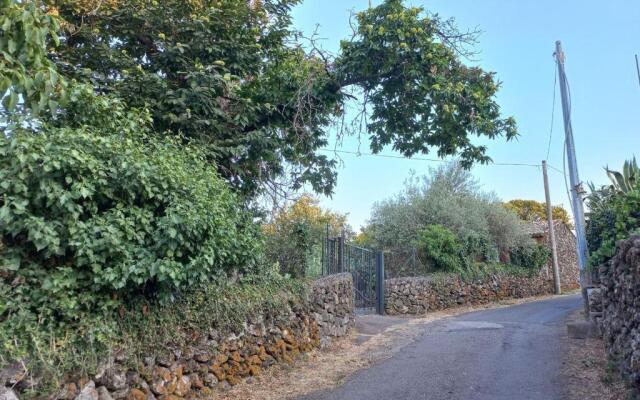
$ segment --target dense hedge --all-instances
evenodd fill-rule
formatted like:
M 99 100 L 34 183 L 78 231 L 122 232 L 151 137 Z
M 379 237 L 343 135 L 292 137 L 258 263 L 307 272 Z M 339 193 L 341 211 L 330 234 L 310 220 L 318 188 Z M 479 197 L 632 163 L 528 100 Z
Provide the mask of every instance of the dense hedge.
M 170 139 L 135 138 L 111 136 L 99 136 L 80 130 L 59 129 L 45 135 L 21 134 L 0 141 L 0 233 L 5 246 L 2 250 L 3 269 L 18 284 L 11 290 L 14 303 L 29 304 L 36 310 L 55 310 L 56 314 L 68 315 L 79 308 L 93 308 L 99 304 L 93 293 L 125 294 L 143 291 L 150 294 L 165 294 L 174 289 L 208 281 L 235 271 L 242 272 L 255 265 L 257 232 L 251 220 L 241 211 L 236 199 L 196 149 L 181 146 Z
M 168 301 L 185 289 L 227 280 L 228 276 L 247 275 L 257 269 L 260 263 L 260 231 L 233 194 L 198 150 L 170 139 L 130 135 L 99 135 L 84 128 L 62 129 L 49 128 L 42 133 L 13 133 L 0 139 L 0 256 L 0 338 L 2 342 L 0 361 L 36 355 L 57 341 L 67 342 L 84 334 L 82 341 L 103 340 L 113 329 L 108 320 L 115 310 L 126 308 L 131 300 Z

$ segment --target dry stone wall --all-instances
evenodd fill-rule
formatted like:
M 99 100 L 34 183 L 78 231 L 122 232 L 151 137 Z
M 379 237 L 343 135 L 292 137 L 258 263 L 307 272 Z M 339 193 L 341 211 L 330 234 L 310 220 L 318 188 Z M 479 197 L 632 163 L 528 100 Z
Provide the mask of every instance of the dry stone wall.
M 315 281 L 312 290 L 312 304 L 313 316 L 318 326 L 320 338 L 320 342 L 321 348 L 325 346 L 334 338 L 345 336 L 355 324 L 354 313 L 354 292 L 352 276 L 350 273 L 342 273 L 325 277 Z
M 310 296 L 306 303 L 292 304 L 269 315 L 256 315 L 246 321 L 242 330 L 230 333 L 220 332 L 213 327 L 206 332 L 194 333 L 190 343 L 179 343 L 158 355 L 142 356 L 140 360 L 134 362 L 116 354 L 108 359 L 94 375 L 70 379 L 58 393 L 53 394 L 50 398 L 69 400 L 177 400 L 181 398 L 210 397 L 217 391 L 258 375 L 265 369 L 276 363 L 293 361 L 298 355 L 328 343 L 333 339 L 347 334 L 354 324 L 354 294 L 351 274 L 340 274 L 321 279 L 313 283 Z M 14 400 L 15 390 L 1 386 L 3 399 Z M 5 373 L 4 385 L 15 385 L 7 371 L 0 371 Z
M 600 283 L 600 289 L 592 292 L 590 300 L 591 310 L 595 313 L 603 313 L 596 320 L 603 335 L 606 347 L 611 359 L 618 363 L 623 374 L 633 383 L 636 388 L 640 389 L 640 236 L 632 236 L 631 238 L 619 242 L 615 256 L 609 263 L 598 268 L 597 277 Z
M 553 282 L 542 275 L 533 277 L 504 274 L 492 274 L 483 279 L 471 282 L 467 282 L 455 277 L 445 277 L 439 276 L 435 278 L 431 276 L 389 279 L 385 281 L 385 312 L 390 315 L 407 314 L 421 314 L 466 305 L 475 305 L 508 298 L 521 298 L 553 293 Z
M 556 240 L 560 279 L 563 290 L 567 290 L 579 288 L 580 274 L 578 264 L 576 245 L 576 237 L 566 224 L 561 221 L 554 221 L 554 228 Z M 547 223 L 544 221 L 544 232 L 542 236 L 538 237 L 534 237 L 539 243 L 544 244 L 550 247 L 550 239 L 548 233 Z M 543 269 L 545 276 L 552 279 L 553 273 L 551 257 Z

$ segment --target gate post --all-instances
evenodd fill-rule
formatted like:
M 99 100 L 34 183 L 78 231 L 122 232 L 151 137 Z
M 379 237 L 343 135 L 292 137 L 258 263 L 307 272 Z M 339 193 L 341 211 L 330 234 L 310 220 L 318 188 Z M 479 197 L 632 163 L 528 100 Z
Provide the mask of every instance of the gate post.
M 376 255 L 376 312 L 380 315 L 384 315 L 385 309 L 384 310 L 385 304 L 384 277 L 384 255 L 383 251 L 379 251 Z

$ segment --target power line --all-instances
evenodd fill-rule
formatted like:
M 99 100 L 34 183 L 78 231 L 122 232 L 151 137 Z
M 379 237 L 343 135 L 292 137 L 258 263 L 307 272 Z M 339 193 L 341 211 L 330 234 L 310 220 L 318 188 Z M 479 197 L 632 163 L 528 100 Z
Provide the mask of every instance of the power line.
M 554 74 L 553 97 L 552 104 L 551 119 L 547 151 L 545 161 L 548 161 L 549 157 L 552 140 L 552 138 L 554 123 L 555 108 L 556 98 L 557 76 L 558 78 L 557 71 L 557 60 L 554 66 Z
M 333 149 L 321 148 L 320 151 L 332 152 L 339 153 L 347 154 L 351 154 L 359 156 L 366 156 L 388 158 L 401 159 L 419 161 L 445 162 L 449 162 L 447 160 L 430 158 L 418 157 L 406 157 L 397 155 L 385 154 L 363 153 L 364 152 L 354 151 Z M 542 166 L 540 164 L 501 162 L 496 162 L 494 163 L 488 164 L 485 166 L 519 166 L 534 167 L 538 168 Z M 549 167 L 557 171 L 561 171 L 556 168 L 549 165 Z

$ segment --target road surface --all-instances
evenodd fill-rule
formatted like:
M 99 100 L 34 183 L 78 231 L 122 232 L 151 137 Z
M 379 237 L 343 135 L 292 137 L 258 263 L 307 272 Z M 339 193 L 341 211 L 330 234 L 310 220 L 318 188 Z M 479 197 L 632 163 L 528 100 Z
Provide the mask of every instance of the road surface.
M 424 332 L 416 341 L 402 349 L 392 357 L 349 377 L 342 386 L 304 396 L 300 400 L 420 400 L 559 400 L 565 398 L 562 376 L 562 363 L 565 350 L 566 336 L 565 320 L 571 312 L 581 307 L 580 295 L 567 296 L 497 309 L 475 312 L 435 322 L 425 325 Z

